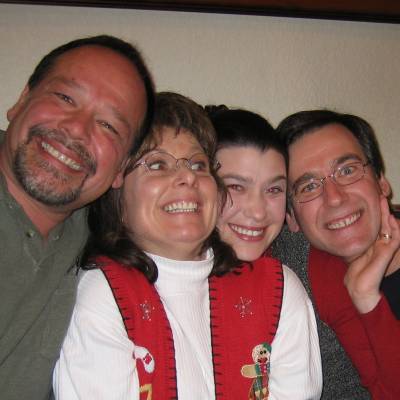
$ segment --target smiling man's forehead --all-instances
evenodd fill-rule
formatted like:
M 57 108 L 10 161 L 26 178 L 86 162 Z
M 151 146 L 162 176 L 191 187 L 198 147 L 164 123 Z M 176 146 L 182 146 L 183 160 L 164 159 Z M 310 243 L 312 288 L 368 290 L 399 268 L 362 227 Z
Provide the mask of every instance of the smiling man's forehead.
M 289 148 L 289 176 L 291 180 L 296 179 L 305 174 L 309 174 L 313 175 L 322 172 L 326 173 L 331 169 L 343 163 L 351 160 L 358 161 L 365 161 L 365 156 L 362 148 L 358 141 L 348 129 L 340 125 L 329 125 L 306 134 L 293 143 Z

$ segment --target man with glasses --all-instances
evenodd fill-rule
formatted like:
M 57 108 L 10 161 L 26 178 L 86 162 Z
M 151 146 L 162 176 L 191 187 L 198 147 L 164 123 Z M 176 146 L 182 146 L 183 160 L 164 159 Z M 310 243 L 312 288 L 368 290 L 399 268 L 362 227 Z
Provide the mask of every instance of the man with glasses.
M 277 129 L 287 146 L 289 154 L 287 223 L 292 232 L 302 231 L 311 245 L 308 261 L 307 275 L 315 304 L 321 319 L 332 328 L 360 374 L 361 381 L 375 400 L 400 398 L 400 384 L 396 372 L 400 365 L 400 324 L 397 319 L 400 303 L 400 222 L 391 214 L 387 198 L 391 195 L 390 186 L 384 175 L 383 161 L 373 130 L 367 122 L 356 116 L 323 110 L 297 112 L 283 120 Z

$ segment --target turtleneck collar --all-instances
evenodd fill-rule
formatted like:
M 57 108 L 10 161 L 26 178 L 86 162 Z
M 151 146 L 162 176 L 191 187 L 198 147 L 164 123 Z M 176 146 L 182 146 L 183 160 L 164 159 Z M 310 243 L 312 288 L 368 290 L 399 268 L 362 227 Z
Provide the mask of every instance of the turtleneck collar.
M 154 285 L 161 296 L 170 295 L 177 295 L 191 291 L 199 287 L 205 282 L 206 282 L 211 272 L 213 266 L 214 258 L 212 250 L 207 250 L 205 259 L 198 261 L 178 261 L 147 253 L 150 258 L 156 263 L 158 271 L 158 278 Z

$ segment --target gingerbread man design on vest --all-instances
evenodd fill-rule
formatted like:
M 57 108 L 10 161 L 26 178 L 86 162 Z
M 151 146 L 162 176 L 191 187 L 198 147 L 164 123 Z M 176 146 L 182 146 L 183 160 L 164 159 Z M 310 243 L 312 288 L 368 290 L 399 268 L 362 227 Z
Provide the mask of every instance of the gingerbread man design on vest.
M 270 363 L 271 347 L 269 343 L 263 343 L 254 347 L 252 354 L 254 364 L 244 365 L 241 370 L 241 373 L 244 377 L 253 379 L 249 394 L 249 400 L 268 400 L 269 394 L 269 385 Z

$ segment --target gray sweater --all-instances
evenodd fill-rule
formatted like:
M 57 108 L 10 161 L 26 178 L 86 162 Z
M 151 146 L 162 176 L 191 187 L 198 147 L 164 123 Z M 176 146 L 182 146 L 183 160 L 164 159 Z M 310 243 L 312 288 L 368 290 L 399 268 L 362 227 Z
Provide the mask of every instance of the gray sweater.
M 370 399 L 368 392 L 361 386 L 358 374 L 344 350 L 338 341 L 334 332 L 316 315 L 319 336 L 322 361 L 324 386 L 321 399 L 326 400 L 363 400 Z M 273 256 L 279 259 L 296 273 L 305 287 L 311 299 L 312 298 L 307 272 L 307 264 L 309 248 L 309 244 L 302 233 L 293 234 L 285 227 L 274 243 L 273 248 Z

